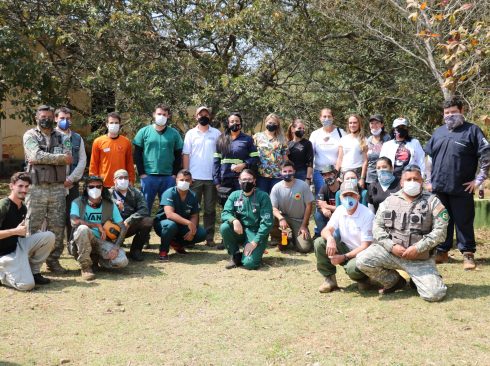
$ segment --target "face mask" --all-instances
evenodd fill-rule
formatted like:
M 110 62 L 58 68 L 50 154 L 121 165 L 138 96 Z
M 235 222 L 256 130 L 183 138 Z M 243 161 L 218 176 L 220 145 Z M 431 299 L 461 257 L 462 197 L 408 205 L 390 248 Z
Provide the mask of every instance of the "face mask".
M 397 127 L 395 130 L 395 137 L 401 139 L 406 139 L 408 136 L 408 130 L 404 128 L 398 129 Z
M 116 179 L 116 188 L 123 190 L 127 190 L 127 189 L 129 185 L 129 180 L 127 179 L 120 178 Z
M 444 116 L 444 121 L 446 125 L 449 130 L 452 130 L 457 127 L 463 124 L 464 122 L 464 117 L 463 115 L 458 113 L 459 114 L 455 114 L 449 115 Z
M 381 185 L 388 186 L 393 182 L 395 178 L 392 171 L 386 170 L 378 170 L 377 173 L 378 181 L 379 181 Z
M 277 130 L 279 126 L 274 124 L 268 124 L 267 123 L 266 128 L 269 132 L 273 132 Z
M 347 178 L 349 179 L 345 179 L 345 181 L 350 181 L 354 183 L 356 186 L 358 183 L 358 179 L 356 178 Z
M 405 181 L 403 187 L 403 192 L 412 197 L 417 196 L 421 193 L 421 185 L 419 182 L 413 181 Z
M 178 189 L 182 191 L 185 191 L 189 190 L 190 186 L 190 183 L 185 181 L 178 181 L 176 185 Z
M 341 201 L 342 205 L 348 210 L 350 210 L 356 205 L 357 201 L 355 198 L 348 196 L 341 199 Z
M 282 176 L 283 180 L 287 182 L 291 182 L 293 180 L 294 174 L 283 174 Z
M 335 183 L 335 178 L 333 177 L 329 178 L 325 178 L 324 180 L 327 185 L 331 185 Z
M 301 138 L 304 136 L 305 132 L 306 131 L 300 130 L 296 130 L 294 133 L 296 137 Z
M 323 127 L 328 127 L 332 125 L 333 124 L 333 120 L 329 119 L 326 119 L 322 120 Z
M 209 125 L 210 121 L 209 117 L 205 116 L 198 118 L 198 123 L 203 126 Z
M 91 188 L 93 189 L 88 189 L 88 191 L 87 191 L 90 198 L 94 199 L 98 199 L 101 195 L 102 190 L 98 188 Z
M 372 135 L 377 136 L 379 136 L 381 134 L 382 130 L 381 128 L 377 129 L 372 129 L 370 130 Z
M 63 119 L 58 122 L 58 126 L 61 130 L 65 131 L 69 129 L 70 125 L 70 121 L 66 119 Z
M 248 193 L 252 191 L 254 189 L 255 185 L 253 182 L 240 182 L 240 188 L 241 188 L 243 192 Z
M 234 124 L 230 126 L 229 129 L 234 132 L 237 132 L 241 130 L 241 124 Z
M 43 118 L 38 121 L 39 125 L 39 127 L 47 129 L 49 129 L 53 127 L 54 121 L 51 119 L 47 118 Z
M 165 126 L 167 122 L 167 117 L 162 115 L 157 115 L 155 118 L 155 124 L 158 126 Z
M 108 132 L 112 134 L 118 134 L 120 129 L 120 125 L 118 124 L 109 124 L 108 127 Z

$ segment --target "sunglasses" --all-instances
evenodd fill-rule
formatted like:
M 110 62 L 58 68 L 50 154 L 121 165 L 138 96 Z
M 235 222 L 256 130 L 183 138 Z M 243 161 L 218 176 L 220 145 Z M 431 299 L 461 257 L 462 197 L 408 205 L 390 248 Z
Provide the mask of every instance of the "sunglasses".
M 102 187 L 102 185 L 88 185 L 88 189 L 98 188 L 101 189 Z

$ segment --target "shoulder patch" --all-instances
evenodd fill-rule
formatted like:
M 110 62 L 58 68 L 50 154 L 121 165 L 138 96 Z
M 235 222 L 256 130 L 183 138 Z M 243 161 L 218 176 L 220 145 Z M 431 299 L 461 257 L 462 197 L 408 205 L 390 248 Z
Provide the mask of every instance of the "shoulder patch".
M 446 222 L 450 221 L 449 220 L 449 215 L 447 209 L 444 208 L 437 216 L 439 218 Z

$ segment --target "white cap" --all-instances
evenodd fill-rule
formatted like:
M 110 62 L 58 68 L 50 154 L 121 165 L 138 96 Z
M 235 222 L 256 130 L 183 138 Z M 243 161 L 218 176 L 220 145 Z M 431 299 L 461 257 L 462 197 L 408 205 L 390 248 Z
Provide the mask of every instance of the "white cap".
M 206 106 L 202 106 L 198 107 L 196 111 L 196 115 L 197 115 L 203 110 L 207 110 L 210 114 L 210 109 Z
M 395 128 L 401 125 L 409 126 L 409 121 L 405 118 L 399 117 L 393 121 L 393 128 Z

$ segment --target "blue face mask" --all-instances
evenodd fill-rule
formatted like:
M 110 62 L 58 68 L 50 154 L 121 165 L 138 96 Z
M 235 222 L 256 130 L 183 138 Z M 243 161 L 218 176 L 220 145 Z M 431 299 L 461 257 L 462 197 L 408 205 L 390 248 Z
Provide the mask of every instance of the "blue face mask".
M 58 121 L 58 126 L 60 129 L 65 131 L 69 129 L 70 125 L 70 121 L 66 119 L 61 119 L 63 120 Z
M 323 122 L 322 123 L 324 127 L 328 127 L 332 125 L 333 124 L 333 120 L 331 119 L 325 119 L 321 121 Z
M 356 178 L 347 178 L 349 179 L 345 179 L 345 181 L 349 181 L 354 183 L 356 186 L 358 183 L 358 179 Z
M 395 177 L 391 171 L 387 170 L 378 170 L 377 173 L 378 181 L 379 181 L 381 185 L 388 186 L 394 181 Z
M 345 210 L 350 210 L 355 207 L 355 206 L 358 201 L 355 198 L 348 196 L 341 199 L 341 204 L 347 209 Z

